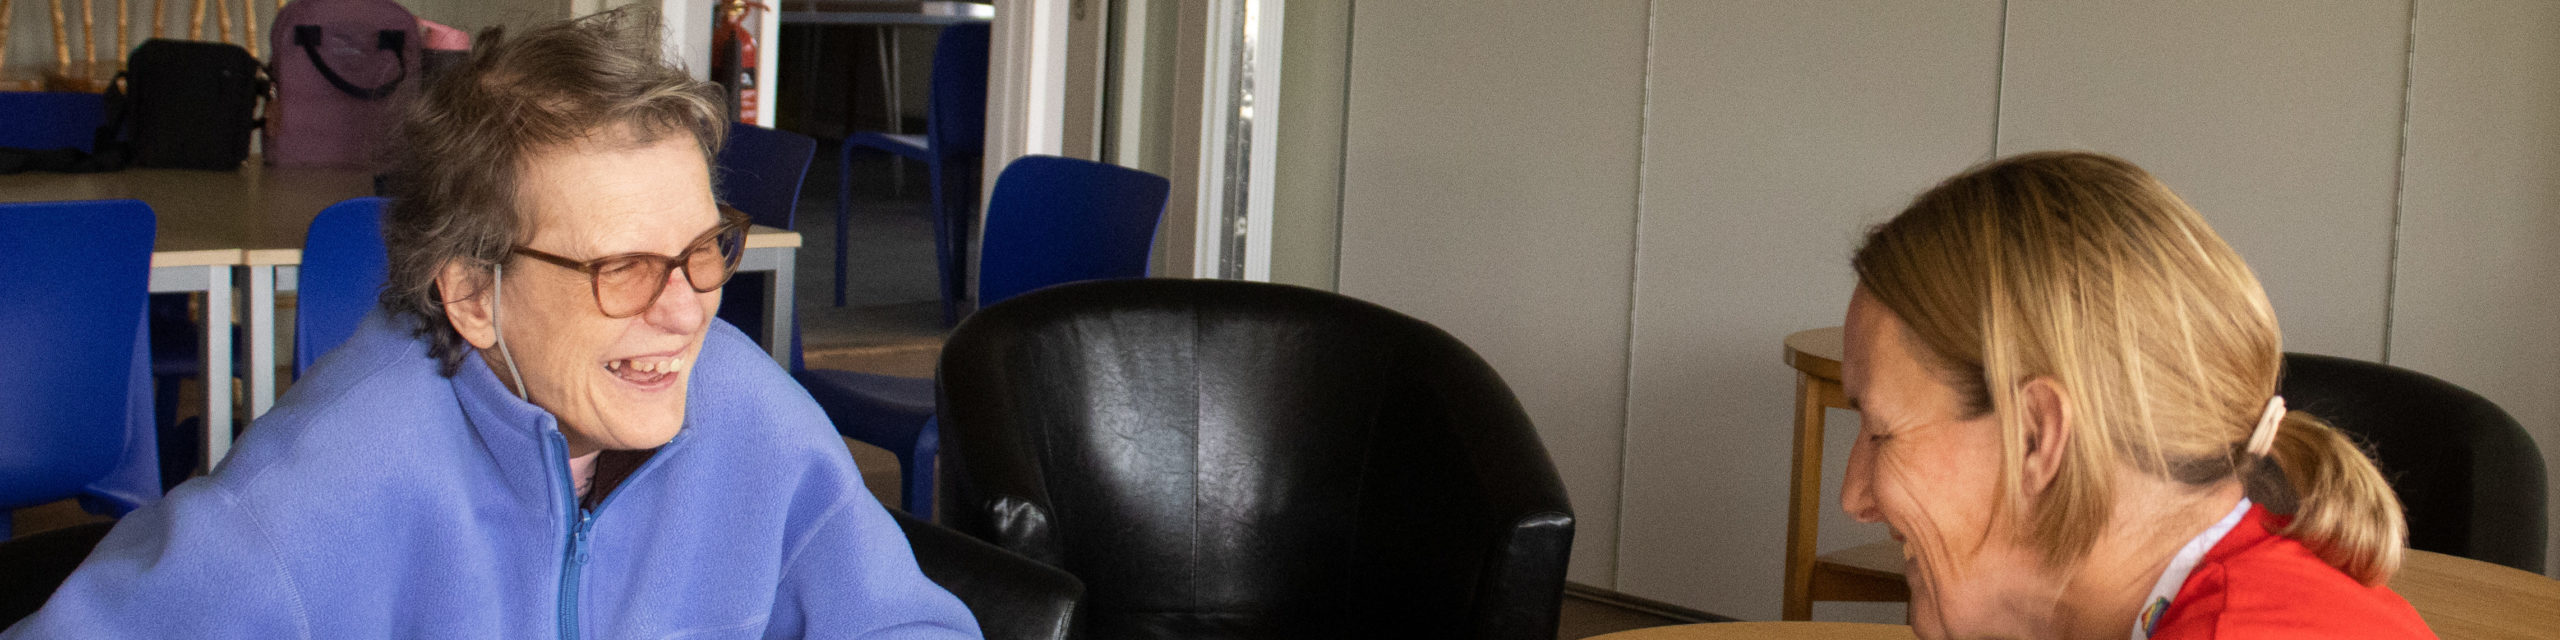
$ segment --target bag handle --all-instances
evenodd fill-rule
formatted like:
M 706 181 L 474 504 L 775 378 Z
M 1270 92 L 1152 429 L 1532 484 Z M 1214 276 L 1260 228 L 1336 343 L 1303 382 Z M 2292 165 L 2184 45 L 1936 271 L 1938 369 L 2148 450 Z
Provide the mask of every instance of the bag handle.
M 390 96 L 405 78 L 407 67 L 405 56 L 406 32 L 398 30 L 383 30 L 378 32 L 377 48 L 392 51 L 399 66 L 397 75 L 380 86 L 369 88 L 359 87 L 349 82 L 333 70 L 317 50 L 322 41 L 322 27 L 318 25 L 295 25 L 294 42 L 303 49 L 316 68 L 331 85 L 350 96 L 366 100 L 377 100 Z

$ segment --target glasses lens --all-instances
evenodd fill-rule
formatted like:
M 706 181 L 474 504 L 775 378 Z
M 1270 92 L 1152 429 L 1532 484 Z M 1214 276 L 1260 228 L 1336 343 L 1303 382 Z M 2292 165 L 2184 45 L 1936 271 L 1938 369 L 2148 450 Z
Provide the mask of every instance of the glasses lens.
M 689 281 L 697 292 L 708 292 L 721 286 L 729 279 L 739 261 L 744 230 L 729 230 L 708 239 L 703 245 L 698 245 L 690 252 L 685 269 Z
M 630 256 L 611 259 L 597 265 L 594 277 L 594 288 L 601 310 L 608 317 L 627 317 L 643 311 L 655 298 L 665 273 L 663 259 L 654 259 L 648 256 Z

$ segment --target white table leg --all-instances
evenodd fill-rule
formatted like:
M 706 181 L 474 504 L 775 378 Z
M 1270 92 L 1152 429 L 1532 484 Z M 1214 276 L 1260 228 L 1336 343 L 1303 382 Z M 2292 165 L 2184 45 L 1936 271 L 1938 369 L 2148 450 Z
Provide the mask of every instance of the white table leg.
M 276 268 L 268 265 L 247 266 L 249 285 L 246 313 L 248 317 L 248 370 L 247 375 L 249 415 L 252 421 L 270 409 L 277 394 L 276 363 Z
M 747 249 L 738 266 L 739 272 L 770 272 L 773 289 L 769 292 L 765 326 L 757 328 L 741 328 L 759 331 L 770 354 L 778 363 L 786 368 L 790 366 L 790 340 L 792 323 L 795 319 L 794 310 L 795 247 L 760 247 Z
M 207 409 L 202 421 L 206 430 L 204 453 L 205 468 L 209 473 L 227 455 L 232 443 L 232 401 L 231 382 L 234 359 L 231 326 L 233 310 L 232 266 L 206 266 L 209 285 L 205 290 L 205 311 L 203 355 Z
M 776 267 L 770 280 L 771 288 L 764 332 L 769 349 L 778 363 L 787 369 L 791 366 L 792 329 L 796 322 L 795 291 L 795 250 L 788 248 L 773 249 L 779 256 Z

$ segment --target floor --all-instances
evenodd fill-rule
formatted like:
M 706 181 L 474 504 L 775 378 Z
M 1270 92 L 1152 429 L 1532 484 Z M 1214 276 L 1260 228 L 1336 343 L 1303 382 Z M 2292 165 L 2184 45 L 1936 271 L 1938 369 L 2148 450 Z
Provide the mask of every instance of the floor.
M 919 170 L 908 171 L 911 183 L 902 195 L 892 195 L 885 161 L 857 160 L 857 177 L 850 215 L 845 307 L 832 307 L 836 181 L 835 154 L 823 151 L 815 160 L 804 188 L 797 224 L 805 239 L 797 257 L 798 278 L 795 290 L 803 336 L 803 353 L 808 366 L 918 377 L 931 376 L 946 329 L 941 326 L 930 231 Z M 1558 639 L 1577 639 L 1621 630 L 1705 621 L 1704 615 L 1628 602 L 1609 593 L 1577 586 L 1566 595 L 1561 612 Z M 897 460 L 886 451 L 847 440 L 869 485 L 884 504 L 897 504 Z M 28 533 L 104 519 L 84 513 L 68 501 L 15 511 L 17 531 Z M 202 402 L 191 399 L 181 406 L 200 407 Z

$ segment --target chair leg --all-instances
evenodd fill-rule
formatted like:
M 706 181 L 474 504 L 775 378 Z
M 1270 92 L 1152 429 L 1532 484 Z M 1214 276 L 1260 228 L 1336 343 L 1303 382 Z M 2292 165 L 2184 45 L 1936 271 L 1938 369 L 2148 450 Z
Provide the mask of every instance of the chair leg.
M 834 289 L 832 306 L 843 307 L 846 303 L 846 284 L 847 244 L 849 240 L 850 190 L 851 168 L 850 163 L 853 145 L 849 141 L 840 147 L 838 196 L 836 201 L 834 263 Z
M 938 421 L 930 417 L 918 434 L 916 442 L 910 453 L 901 459 L 902 471 L 901 503 L 904 510 L 919 519 L 931 521 L 936 463 L 938 458 Z

